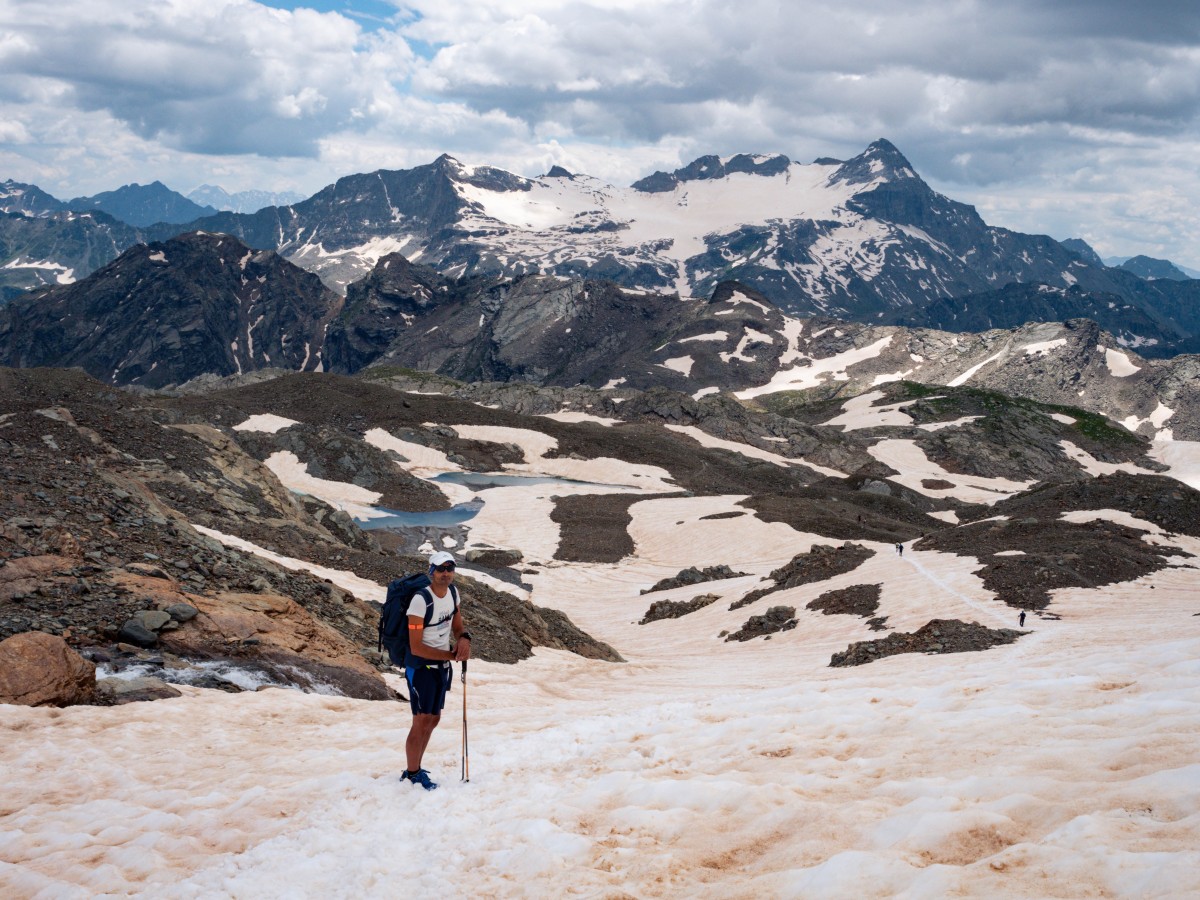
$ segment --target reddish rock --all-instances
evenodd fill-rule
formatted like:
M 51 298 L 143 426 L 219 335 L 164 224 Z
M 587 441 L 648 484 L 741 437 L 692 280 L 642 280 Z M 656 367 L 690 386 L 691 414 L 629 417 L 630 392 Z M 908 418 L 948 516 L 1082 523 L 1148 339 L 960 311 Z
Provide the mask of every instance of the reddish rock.
M 0 703 L 34 706 L 65 706 L 91 702 L 96 686 L 95 666 L 70 648 L 62 638 L 42 632 L 23 632 L 0 642 Z

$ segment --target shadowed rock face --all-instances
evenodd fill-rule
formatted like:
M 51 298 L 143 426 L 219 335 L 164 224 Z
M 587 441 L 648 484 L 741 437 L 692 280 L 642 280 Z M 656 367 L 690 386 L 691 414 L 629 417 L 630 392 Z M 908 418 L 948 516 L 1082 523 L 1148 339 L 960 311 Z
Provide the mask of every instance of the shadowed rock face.
M 136 246 L 82 282 L 51 288 L 37 296 L 16 300 L 0 311 L 0 364 L 18 366 L 77 366 L 108 383 L 158 388 L 209 373 L 225 375 L 272 366 L 298 370 L 315 370 L 321 361 L 325 326 L 341 307 L 341 298 L 323 286 L 317 278 L 269 251 L 255 251 L 228 235 L 187 234 L 159 243 Z
M 90 702 L 94 697 L 96 685 L 95 667 L 67 645 L 63 638 L 39 632 L 27 632 L 11 636 L 0 642 L 0 704 L 6 703 L 30 706 L 66 706 Z

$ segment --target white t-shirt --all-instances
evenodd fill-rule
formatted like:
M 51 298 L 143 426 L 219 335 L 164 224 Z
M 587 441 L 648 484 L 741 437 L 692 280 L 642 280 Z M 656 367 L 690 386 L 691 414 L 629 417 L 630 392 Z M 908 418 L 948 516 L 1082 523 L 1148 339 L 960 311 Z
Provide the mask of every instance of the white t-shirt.
M 444 597 L 439 598 L 430 587 L 414 594 L 407 612 L 408 616 L 416 616 L 424 620 L 427 606 L 426 594 L 434 600 L 433 613 L 429 624 L 424 628 L 422 643 L 432 648 L 449 651 L 456 600 L 456 589 L 452 584 Z

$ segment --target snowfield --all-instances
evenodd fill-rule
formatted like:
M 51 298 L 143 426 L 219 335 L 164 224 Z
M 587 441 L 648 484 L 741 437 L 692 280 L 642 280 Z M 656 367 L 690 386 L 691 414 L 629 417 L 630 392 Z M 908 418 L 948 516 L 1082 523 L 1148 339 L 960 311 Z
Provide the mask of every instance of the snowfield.
M 517 667 L 474 662 L 467 675 L 471 781 L 460 784 L 463 685 L 457 684 L 426 761 L 443 788 L 429 795 L 398 781 L 409 717 L 406 707 L 273 690 L 233 695 L 187 687 L 185 698 L 113 708 L 3 709 L 0 754 L 8 778 L 0 843 L 0 886 L 5 896 L 88 897 L 103 895 L 356 897 L 404 884 L 419 896 L 864 896 L 1187 897 L 1200 892 L 1200 691 L 1200 636 L 1194 569 L 1172 567 L 1134 584 L 1057 593 L 1052 608 L 1062 620 L 1030 618 L 1031 633 L 1012 646 L 949 656 L 897 656 L 855 669 L 829 669 L 829 654 L 868 634 L 860 619 L 804 611 L 805 599 L 842 584 L 882 581 L 882 608 L 899 629 L 953 616 L 1016 627 L 1016 612 L 987 596 L 964 558 L 910 551 L 901 559 L 883 546 L 861 570 L 770 599 L 800 607 L 801 627 L 768 640 L 733 645 L 715 640 L 717 630 L 743 618 L 718 603 L 686 618 L 634 625 L 651 600 L 637 591 L 689 563 L 724 559 L 748 577 L 662 593 L 680 599 L 714 588 L 738 597 L 748 583 L 819 539 L 744 519 L 699 520 L 738 498 L 644 500 L 634 506 L 638 553 L 621 566 L 553 565 L 535 581 L 534 602 L 556 606 L 625 654 L 627 664 L 607 664 L 545 649 Z M 1182 549 L 1200 553 L 1199 541 L 1176 538 Z
M 560 563 L 548 496 L 563 485 L 488 489 L 470 539 L 521 548 L 533 563 L 531 603 L 564 611 L 581 628 L 618 649 L 628 662 L 608 664 L 545 648 L 514 667 L 472 661 L 465 686 L 458 681 L 424 762 L 442 788 L 429 794 L 401 781 L 408 706 L 270 689 L 236 695 L 184 686 L 179 699 L 106 708 L 0 708 L 0 762 L 6 777 L 0 812 L 0 897 L 88 898 L 100 896 L 356 898 L 371 895 L 518 897 L 1192 897 L 1200 895 L 1200 542 L 1122 513 L 1091 510 L 1064 520 L 1112 519 L 1179 551 L 1173 565 L 1132 583 L 1055 591 L 1048 615 L 1032 614 L 1017 643 L 972 653 L 891 656 L 857 668 L 829 668 L 830 655 L 873 635 L 862 618 L 809 611 L 805 605 L 828 590 L 881 584 L 879 613 L 900 633 L 942 617 L 1016 629 L 1018 614 L 983 587 L 974 558 L 863 542 L 875 554 L 854 571 L 779 593 L 733 612 L 728 607 L 794 556 L 831 540 L 760 520 L 733 496 L 643 498 L 629 507 L 635 552 L 617 565 Z M 553 445 L 537 431 L 457 425 L 463 436 L 518 443 L 527 451 L 520 471 L 605 482 L 615 491 L 671 491 L 668 472 L 648 466 L 544 457 Z M 901 484 L 938 476 L 954 487 L 928 493 L 995 501 L 1024 485 L 944 473 L 906 440 L 877 443 L 877 457 L 905 471 Z M 795 606 L 798 628 L 740 644 L 719 639 L 773 605 Z M 639 592 L 687 567 L 725 563 L 738 577 L 643 595 Z M 456 469 L 443 455 L 375 429 L 374 445 L 396 449 L 425 474 Z M 711 591 L 721 600 L 681 618 L 637 624 L 655 599 L 684 601 Z M 847 403 L 838 422 L 848 429 L 888 420 L 897 411 Z M 365 599 L 380 600 L 382 586 L 329 569 L 320 573 Z M 461 783 L 463 715 L 469 717 L 470 782 Z M 279 467 L 299 484 L 300 468 Z

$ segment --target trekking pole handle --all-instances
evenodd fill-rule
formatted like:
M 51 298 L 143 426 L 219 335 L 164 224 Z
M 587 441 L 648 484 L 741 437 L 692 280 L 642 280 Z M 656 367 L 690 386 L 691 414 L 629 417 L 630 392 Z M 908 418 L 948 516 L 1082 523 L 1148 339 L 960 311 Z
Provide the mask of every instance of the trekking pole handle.
M 467 661 L 463 660 L 461 663 L 461 680 L 465 683 L 466 679 L 467 667 Z

